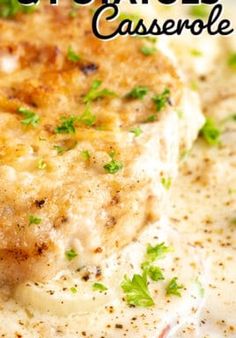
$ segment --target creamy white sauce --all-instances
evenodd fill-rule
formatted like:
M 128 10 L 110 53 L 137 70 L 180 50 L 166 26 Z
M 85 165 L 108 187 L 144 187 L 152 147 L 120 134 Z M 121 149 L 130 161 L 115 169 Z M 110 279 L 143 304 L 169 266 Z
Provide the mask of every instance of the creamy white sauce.
M 173 187 L 169 204 L 169 218 L 164 218 L 159 222 L 148 227 L 138 240 L 127 247 L 117 256 L 113 256 L 102 264 L 103 277 L 102 281 L 108 288 L 108 293 L 94 295 L 92 288 L 93 279 L 87 282 L 81 282 L 79 275 L 64 271 L 45 287 L 22 285 L 15 291 L 18 306 L 13 299 L 3 303 L 0 316 L 0 333 L 8 332 L 7 337 L 12 337 L 16 331 L 24 337 L 83 337 L 86 331 L 86 337 L 158 337 L 169 324 L 170 326 L 168 337 L 181 338 L 209 338 L 236 337 L 236 254 L 236 243 L 235 226 L 231 221 L 236 218 L 236 122 L 227 122 L 223 127 L 222 147 L 212 148 L 199 140 L 188 157 L 182 164 L 180 173 Z M 209 38 L 196 40 L 183 37 L 180 42 L 179 38 L 171 40 L 173 54 L 178 53 L 180 59 L 175 62 L 186 61 L 185 68 L 181 70 L 187 81 L 196 81 L 197 76 L 204 74 L 211 74 L 210 80 L 205 84 L 197 83 L 203 103 L 211 102 L 205 110 L 211 111 L 219 123 L 236 108 L 236 97 L 222 98 L 219 103 L 212 101 L 221 87 L 225 89 L 228 83 L 234 83 L 236 73 L 226 74 L 224 67 L 212 75 L 219 67 L 219 62 L 224 63 L 227 56 L 224 52 L 225 40 Z M 150 282 L 150 291 L 156 304 L 153 309 L 129 308 L 122 298 L 121 282 L 125 273 L 131 277 L 135 273 L 140 273 L 140 264 L 143 260 L 147 243 L 157 244 L 163 241 L 175 249 L 157 264 L 163 268 L 166 278 L 163 282 Z M 167 283 L 174 276 L 178 276 L 179 280 L 185 287 L 181 298 L 175 297 L 166 297 L 165 291 Z M 198 49 L 202 52 L 202 56 L 198 58 L 189 55 L 193 48 Z M 80 290 L 73 295 L 68 289 L 75 285 Z M 205 46 L 211 49 L 211 53 L 205 53 Z M 9 176 L 14 180 L 14 173 L 9 172 Z M 226 89 L 235 93 L 235 87 Z M 190 69 L 191 73 L 186 75 L 186 69 Z M 231 38 L 228 46 L 234 45 Z M 51 297 L 50 290 L 56 291 Z M 3 320 L 7 313 L 7 321 Z M 63 287 L 67 288 L 64 292 Z
M 210 149 L 200 142 L 195 146 L 191 154 L 183 168 L 176 185 L 173 190 L 173 203 L 171 212 L 172 218 L 172 222 L 183 234 L 194 247 L 199 248 L 204 256 L 204 260 L 207 265 L 207 285 L 205 291 L 204 304 L 198 320 L 193 329 L 196 337 L 235 337 L 236 333 L 236 316 L 235 318 L 236 304 L 235 294 L 236 288 L 235 254 L 236 248 L 236 241 L 235 226 L 232 222 L 236 213 L 236 194 L 230 192 L 235 185 L 236 181 L 235 166 L 236 155 L 235 150 L 235 137 L 232 137 L 226 148 L 220 149 Z M 189 328 L 190 325 L 180 330 L 178 337 L 190 337 Z M 206 158 L 210 161 L 206 163 Z
M 199 285 L 199 280 L 204 288 L 205 280 L 205 265 L 198 252 L 181 237 L 178 231 L 172 229 L 169 225 L 168 218 L 161 221 L 149 227 L 138 240 L 127 247 L 117 256 L 115 255 L 102 264 L 103 277 L 102 281 L 108 288 L 108 292 L 103 295 L 92 291 L 93 277 L 90 281 L 84 282 L 75 274 L 71 276 L 71 272 L 65 271 L 45 286 L 25 284 L 17 288 L 15 297 L 20 304 L 27 305 L 28 311 L 34 316 L 30 320 L 30 329 L 32 330 L 40 324 L 42 331 L 48 337 L 52 337 L 61 328 L 64 337 L 72 337 L 77 332 L 85 332 L 90 337 L 101 337 L 104 333 L 106 337 L 123 337 L 124 333 L 139 337 L 159 335 L 169 325 L 172 333 L 188 319 L 197 314 L 202 305 L 203 299 Z M 147 243 L 154 245 L 162 242 L 174 248 L 173 252 L 168 253 L 165 258 L 158 261 L 158 265 L 163 269 L 165 280 L 157 282 L 150 282 L 149 288 L 156 305 L 150 309 L 138 308 L 129 308 L 125 302 L 121 300 L 123 295 L 120 285 L 125 273 L 130 277 L 135 273 L 141 273 L 140 265 L 144 258 Z M 179 282 L 185 286 L 181 297 L 166 296 L 166 285 L 174 275 L 178 277 Z M 23 306 L 15 314 L 12 310 L 8 314 L 8 320 L 12 321 L 16 318 L 25 324 L 28 320 Z M 1 322 L 0 327 L 3 332 L 9 330 L 7 323 Z M 28 337 L 33 331 L 22 327 L 21 331 Z M 8 301 L 7 309 L 15 309 L 15 303 Z M 73 295 L 70 290 L 75 284 L 79 292 Z M 68 288 L 63 292 L 63 287 Z M 59 317 L 52 316 L 56 313 Z M 123 327 L 117 329 L 117 325 Z M 51 294 L 50 290 L 56 293 Z

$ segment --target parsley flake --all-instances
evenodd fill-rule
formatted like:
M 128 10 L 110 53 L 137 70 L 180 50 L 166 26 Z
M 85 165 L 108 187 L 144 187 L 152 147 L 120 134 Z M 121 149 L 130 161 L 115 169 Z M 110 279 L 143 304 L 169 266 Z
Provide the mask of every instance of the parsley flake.
M 190 154 L 191 153 L 191 149 L 185 149 L 181 151 L 180 156 L 180 160 L 182 161 L 186 159 Z
M 75 63 L 79 61 L 80 61 L 80 56 L 73 50 L 71 46 L 70 45 L 67 51 L 67 59 L 72 62 L 76 62 Z
M 217 127 L 215 123 L 211 118 L 207 118 L 205 123 L 201 130 L 200 129 L 200 134 L 209 145 L 214 146 L 219 144 L 220 140 L 221 133 L 219 129 Z
M 35 10 L 35 6 L 34 5 L 28 6 L 21 5 L 18 1 L 19 0 L 0 0 L 0 17 L 7 18 L 14 17 L 16 14 L 21 13 L 30 13 L 34 11 Z
M 228 58 L 228 65 L 232 68 L 236 69 L 236 52 L 232 53 L 231 53 Z
M 91 87 L 88 92 L 84 97 L 83 101 L 85 102 L 83 103 L 88 103 L 96 100 L 100 98 L 103 98 L 109 96 L 114 96 L 115 94 L 115 93 L 106 88 L 102 89 L 99 89 L 102 83 L 102 81 L 98 80 L 94 80 L 92 83 Z
M 169 176 L 168 178 L 163 177 L 162 176 L 161 183 L 166 190 L 169 190 L 171 186 L 172 180 Z
M 158 39 L 154 37 L 150 36 L 137 36 L 137 38 L 140 38 L 145 40 L 152 44 L 154 44 L 158 42 Z
M 78 255 L 74 249 L 69 249 L 71 250 L 67 250 L 65 253 L 66 258 L 70 261 L 74 259 L 74 258 L 78 256 Z
M 190 51 L 191 55 L 195 57 L 199 57 L 203 56 L 203 55 L 202 51 L 195 49 L 191 49 Z
M 153 115 L 149 115 L 145 121 L 147 123 L 151 122 L 155 122 L 157 119 L 157 114 L 151 114 Z
M 70 10 L 69 14 L 68 14 L 70 18 L 75 18 L 77 15 L 77 11 L 73 9 L 71 10 Z
M 105 170 L 106 171 L 111 174 L 115 174 L 116 173 L 123 168 L 123 164 L 122 163 L 118 161 L 113 158 L 112 158 L 110 162 L 104 165 L 103 167 Z
M 76 118 L 75 116 L 71 116 L 67 118 L 65 117 L 61 117 L 61 124 L 57 127 L 55 128 L 55 132 L 59 134 L 74 134 L 76 130 L 74 125 L 76 120 Z
M 202 284 L 200 280 L 197 278 L 196 277 L 195 282 L 197 287 L 199 291 L 200 296 L 203 297 L 205 293 L 205 289 L 204 289 Z
M 92 113 L 89 107 L 87 106 L 85 110 L 82 115 L 81 114 L 78 118 L 78 121 L 82 123 L 87 126 L 91 126 L 95 124 L 96 120 L 96 116 Z
M 151 280 L 155 281 L 164 280 L 164 277 L 163 272 L 161 268 L 153 265 L 151 265 L 147 262 L 144 262 L 141 267 L 143 270 Z
M 71 8 L 71 9 L 68 14 L 70 16 L 68 17 L 75 18 L 77 16 L 79 9 L 79 5 L 75 3 L 74 2 Z
M 175 277 L 173 278 L 172 278 L 166 288 L 166 294 L 169 295 L 174 295 L 180 297 L 181 297 L 181 295 L 180 290 L 184 288 L 184 286 L 182 285 L 178 285 L 177 280 L 179 278 Z
M 89 160 L 91 156 L 90 155 L 89 151 L 88 150 L 84 150 L 82 151 L 81 152 L 81 157 L 85 160 Z
M 128 13 L 124 12 L 121 12 L 119 16 L 118 15 L 118 20 L 122 21 L 125 20 L 130 20 L 136 25 L 140 19 L 140 16 L 137 14 Z
M 157 50 L 156 47 L 152 46 L 145 45 L 141 47 L 140 50 L 140 51 L 143 55 L 148 56 L 155 54 Z
M 21 122 L 22 124 L 27 126 L 31 125 L 35 127 L 40 121 L 40 117 L 34 112 L 26 108 L 22 107 L 21 106 L 18 110 L 18 112 L 22 114 L 24 117 L 23 121 L 22 119 Z
M 198 83 L 195 81 L 191 81 L 189 84 L 190 88 L 194 91 L 197 91 L 198 89 Z
M 161 94 L 156 94 L 152 99 L 156 107 L 156 111 L 159 112 L 165 107 L 168 102 L 170 98 L 170 91 L 167 87 Z
M 232 188 L 229 188 L 228 191 L 229 194 L 236 194 L 236 189 Z
M 137 137 L 141 135 L 142 133 L 142 131 L 140 127 L 135 127 L 131 129 L 130 132 L 134 134 L 135 137 Z
M 177 110 L 176 112 L 179 119 L 183 119 L 185 114 L 184 113 L 182 110 Z
M 105 291 L 109 289 L 104 285 L 101 283 L 95 282 L 92 287 L 94 291 L 104 292 Z
M 77 288 L 75 287 L 71 287 L 70 290 L 73 294 L 77 293 Z
M 133 88 L 126 96 L 128 98 L 137 99 L 141 99 L 141 101 L 148 92 L 148 88 L 144 86 L 137 86 Z
M 29 218 L 29 225 L 36 224 L 37 225 L 41 223 L 42 219 L 39 217 L 34 215 L 30 215 Z
M 154 246 L 152 246 L 149 244 L 148 244 L 146 252 L 146 261 L 149 262 L 154 262 L 155 260 L 164 258 L 166 255 L 168 253 L 174 250 L 170 247 L 166 246 L 164 242 L 161 243 Z
M 56 144 L 53 148 L 56 150 L 58 155 L 62 155 L 65 151 L 66 153 L 67 148 L 66 150 L 64 147 L 57 145 Z
M 126 300 L 129 305 L 145 307 L 149 307 L 154 305 L 154 302 L 150 294 L 148 287 L 146 274 L 144 273 L 143 275 L 135 274 L 133 275 L 132 279 L 128 278 L 125 274 L 121 287 L 123 290 L 126 296 Z
M 192 6 L 192 8 L 190 10 L 189 14 L 194 17 L 198 18 L 202 18 L 204 19 L 208 17 L 209 11 L 208 7 L 205 5 L 194 5 L 196 6 Z
M 39 159 L 37 164 L 37 168 L 41 170 L 42 170 L 46 169 L 47 165 L 47 164 L 43 159 Z

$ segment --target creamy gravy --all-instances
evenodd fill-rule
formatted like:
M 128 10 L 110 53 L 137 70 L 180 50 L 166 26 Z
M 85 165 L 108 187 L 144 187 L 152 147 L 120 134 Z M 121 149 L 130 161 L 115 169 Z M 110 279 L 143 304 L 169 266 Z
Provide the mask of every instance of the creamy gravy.
M 236 73 L 226 67 L 227 54 L 235 44 L 234 37 L 213 39 L 208 37 L 192 40 L 187 37 L 169 40 L 173 53 L 177 54 L 177 59 L 184 77 L 201 95 L 204 111 L 215 118 L 223 131 L 221 147 L 210 147 L 200 139 L 182 163 L 179 176 L 172 188 L 169 205 L 170 216 L 151 226 L 133 243 L 123 250 L 119 256 L 114 256 L 102 266 L 104 277 L 102 282 L 108 286 L 108 292 L 103 296 L 94 294 L 91 290 L 91 281 L 82 283 L 78 275 L 64 271 L 46 287 L 36 287 L 30 284 L 24 285 L 15 293 L 17 301 L 8 298 L 7 290 L 2 292 L 2 297 L 9 300 L 1 303 L 0 330 L 2 337 L 27 337 L 145 337 L 157 337 L 165 333 L 167 337 L 184 338 L 188 337 L 207 338 L 236 337 L 236 257 L 235 253 L 236 247 L 235 223 L 236 213 L 236 122 L 224 120 L 236 110 Z M 175 249 L 158 263 L 164 269 L 166 280 L 150 284 L 150 289 L 156 304 L 153 309 L 129 308 L 123 300 L 120 284 L 124 274 L 132 275 L 140 272 L 140 264 L 143 259 L 147 243 L 157 244 L 163 241 Z M 181 297 L 166 297 L 165 290 L 167 281 L 176 275 L 185 288 Z M 186 52 L 197 48 L 205 50 L 206 46 L 211 46 L 210 52 L 197 59 Z M 83 313 L 78 305 L 77 314 L 71 314 L 71 309 L 78 300 L 88 307 L 89 314 Z M 75 284 L 86 292 L 75 295 L 70 294 L 67 289 Z M 34 310 L 31 306 L 22 307 L 28 302 L 34 305 Z M 50 297 L 50 291 L 57 291 Z M 202 80 L 202 76 L 206 76 L 206 80 Z

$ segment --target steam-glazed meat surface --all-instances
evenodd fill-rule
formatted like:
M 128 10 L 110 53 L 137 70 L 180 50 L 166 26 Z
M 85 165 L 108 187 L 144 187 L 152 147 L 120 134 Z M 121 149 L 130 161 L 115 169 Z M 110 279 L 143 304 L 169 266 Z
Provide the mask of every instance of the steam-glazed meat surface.
M 202 123 L 202 117 L 195 99 L 190 92 L 186 99 L 185 90 L 174 68 L 166 57 L 158 50 L 150 55 L 142 52 L 144 46 L 153 46 L 149 40 L 132 37 L 124 37 L 104 42 L 95 38 L 91 30 L 91 8 L 81 8 L 72 16 L 70 7 L 61 3 L 59 7 L 41 6 L 33 13 L 17 15 L 14 19 L 0 20 L 0 202 L 0 280 L 15 282 L 29 278 L 37 280 L 47 279 L 69 262 L 77 267 L 95 262 L 131 241 L 147 223 L 158 219 L 164 208 L 164 201 L 170 184 L 175 174 L 179 157 L 190 145 Z M 76 257 L 70 261 L 64 253 L 72 249 Z

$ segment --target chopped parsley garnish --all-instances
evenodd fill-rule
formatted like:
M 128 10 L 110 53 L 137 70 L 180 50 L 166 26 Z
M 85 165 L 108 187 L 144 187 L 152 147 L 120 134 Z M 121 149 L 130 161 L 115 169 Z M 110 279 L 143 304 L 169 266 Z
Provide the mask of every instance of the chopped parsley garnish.
M 55 132 L 59 134 L 74 134 L 76 130 L 74 125 L 76 121 L 76 117 L 75 116 L 71 116 L 67 118 L 65 117 L 61 117 L 61 124 L 57 127 L 55 128 Z
M 228 61 L 228 65 L 233 68 L 236 68 L 236 52 L 232 53 L 229 55 Z
M 197 57 L 201 57 L 203 55 L 202 51 L 195 49 L 191 49 L 190 52 L 192 56 Z
M 88 92 L 84 97 L 83 101 L 85 102 L 83 103 L 88 103 L 98 99 L 101 98 L 103 98 L 109 96 L 114 96 L 115 94 L 114 92 L 110 91 L 111 90 L 105 88 L 103 89 L 99 89 L 102 83 L 102 81 L 98 80 L 94 80 L 92 83 L 91 87 Z
M 122 163 L 114 159 L 113 158 L 110 162 L 105 165 L 104 164 L 104 168 L 108 173 L 113 174 L 117 173 L 117 172 L 123 168 L 123 167 Z
M 143 55 L 148 56 L 155 54 L 157 50 L 156 47 L 152 46 L 145 45 L 141 47 L 140 50 L 140 51 Z
M 26 108 L 22 107 L 21 106 L 18 110 L 18 112 L 22 114 L 24 117 L 24 119 L 20 121 L 23 125 L 27 125 L 27 126 L 31 125 L 35 127 L 40 121 L 40 117 L 34 112 Z
M 157 41 L 157 39 L 153 37 L 140 37 L 144 39 L 145 39 L 147 43 L 140 48 L 140 51 L 143 55 L 148 56 L 155 54 L 157 50 L 155 45 Z
M 58 155 L 64 154 L 62 153 L 66 152 L 67 149 L 61 146 L 57 145 L 56 146 L 55 144 L 54 149 L 57 151 Z
M 126 19 L 130 20 L 136 25 L 140 19 L 140 16 L 137 14 L 128 13 L 124 12 L 121 12 L 119 16 L 118 15 L 118 20 L 122 21 Z
M 75 140 L 67 140 L 70 141 L 70 144 L 66 145 L 68 146 L 54 145 L 53 149 L 54 148 L 56 150 L 58 155 L 61 155 L 70 150 L 74 149 L 76 147 L 77 143 L 77 141 Z
M 204 5 L 194 5 L 196 6 L 192 6 L 192 8 L 190 10 L 189 14 L 194 17 L 198 18 L 202 18 L 204 19 L 208 17 L 209 11 L 208 6 Z
M 157 94 L 152 98 L 154 103 L 155 103 L 156 108 L 157 112 L 159 112 L 165 107 L 169 100 L 170 96 L 170 91 L 167 87 L 161 94 Z
M 37 164 L 37 168 L 41 170 L 42 170 L 46 169 L 47 165 L 47 164 L 43 159 L 39 159 Z
M 149 262 L 154 262 L 155 260 L 164 258 L 166 255 L 168 253 L 174 250 L 170 247 L 166 246 L 164 242 L 161 243 L 156 245 L 157 246 L 152 246 L 149 244 L 148 244 L 146 252 L 146 261 Z
M 119 161 L 115 160 L 113 156 L 110 157 L 112 157 L 111 161 L 103 166 L 104 170 L 111 174 L 115 174 L 116 173 L 123 168 L 123 164 Z
M 200 134 L 208 144 L 214 146 L 219 144 L 220 140 L 221 133 L 219 129 L 217 127 L 215 123 L 211 118 L 207 118 L 205 123 L 200 132 Z
M 163 280 L 164 280 L 162 269 L 157 266 L 152 265 L 152 263 L 159 259 L 161 259 L 165 257 L 167 253 L 172 251 L 172 247 L 168 247 L 163 243 L 158 244 L 155 246 L 151 246 L 149 243 L 146 250 L 145 259 L 146 260 L 142 263 L 141 267 L 145 274 L 154 281 Z
M 176 112 L 179 119 L 183 119 L 184 117 L 184 112 L 181 110 L 177 110 Z
M 144 262 L 141 267 L 142 267 L 143 270 L 151 280 L 155 281 L 164 280 L 164 277 L 163 272 L 161 268 L 150 264 L 146 262 Z
M 161 183 L 166 190 L 169 190 L 171 186 L 172 180 L 169 176 L 168 178 L 163 177 L 162 176 Z
M 115 158 L 116 154 L 115 150 L 113 150 L 109 152 L 109 156 L 113 159 Z
M 154 37 L 150 36 L 136 36 L 139 38 L 144 39 L 149 42 L 153 44 L 157 43 L 158 39 Z
M 194 91 L 197 91 L 198 89 L 198 83 L 195 81 L 191 81 L 189 84 L 190 88 Z
M 163 242 L 155 246 L 148 244 L 145 257 L 145 262 L 141 263 L 141 268 L 143 271 L 142 275 L 138 274 L 134 274 L 133 278 L 131 280 L 125 275 L 121 286 L 126 295 L 126 300 L 129 305 L 148 307 L 154 305 L 154 302 L 149 292 L 148 287 L 147 278 L 149 278 L 153 281 L 157 281 L 164 280 L 163 270 L 159 267 L 152 264 L 155 260 L 160 259 L 165 257 L 168 252 L 172 251 L 172 247 L 167 247 Z M 179 287 L 182 288 L 182 286 Z
M 71 11 L 70 9 L 68 16 L 69 15 L 70 18 L 75 18 L 77 16 L 80 6 L 80 5 L 74 2 L 71 7 Z
M 134 134 L 135 137 L 137 137 L 141 135 L 142 133 L 142 131 L 140 127 L 135 127 L 131 129 L 130 132 Z
M 150 294 L 148 287 L 146 274 L 144 273 L 143 275 L 135 274 L 133 275 L 132 279 L 128 278 L 125 274 L 121 287 L 123 290 L 126 296 L 126 300 L 128 304 L 134 306 L 149 307 L 154 305 L 154 302 Z
M 235 189 L 231 188 L 229 188 L 228 191 L 229 194 L 236 194 L 236 187 Z
M 19 0 L 0 0 L 0 17 L 6 18 L 13 17 L 17 14 L 20 13 L 29 13 L 34 11 L 35 10 L 35 6 L 34 5 L 28 6 L 21 5 L 18 1 Z
M 157 119 L 157 114 L 151 114 L 153 115 L 149 115 L 145 121 L 147 123 L 151 122 L 155 122 Z
M 196 285 L 198 288 L 200 296 L 203 297 L 205 292 L 205 290 L 202 285 L 202 284 L 198 278 L 196 278 L 195 281 Z
M 88 150 L 84 150 L 82 151 L 81 152 L 81 157 L 85 160 L 89 160 L 91 156 L 90 155 L 89 151 Z
M 70 290 L 73 294 L 77 293 L 77 288 L 75 287 L 71 287 Z
M 72 62 L 76 62 L 75 63 L 79 61 L 80 61 L 80 56 L 76 53 L 74 51 L 71 46 L 68 48 L 67 55 L 67 59 Z
M 137 86 L 133 88 L 126 96 L 127 98 L 138 99 L 143 99 L 144 97 L 148 92 L 148 88 L 144 86 Z
M 89 107 L 87 106 L 85 110 L 82 115 L 81 114 L 78 118 L 78 121 L 82 123 L 87 126 L 91 126 L 95 124 L 96 120 L 96 116 L 92 113 Z
M 186 159 L 189 155 L 191 153 L 191 149 L 185 149 L 181 151 L 180 156 L 180 160 L 182 161 Z
M 101 283 L 95 282 L 92 287 L 94 291 L 98 291 L 103 292 L 109 289 L 104 285 Z
M 174 295 L 180 297 L 181 297 L 181 295 L 180 290 L 184 288 L 184 286 L 182 285 L 178 285 L 177 280 L 179 278 L 175 277 L 173 278 L 172 278 L 167 286 L 166 290 L 166 294 L 169 295 Z
M 70 261 L 74 259 L 74 258 L 78 256 L 78 255 L 74 249 L 69 249 L 71 250 L 67 250 L 65 253 L 66 258 Z
M 77 11 L 75 9 L 71 9 L 69 13 L 69 17 L 74 18 L 77 16 Z
M 34 215 L 30 215 L 29 218 L 29 225 L 36 224 L 37 225 L 41 223 L 42 219 L 39 217 Z
M 96 11 L 96 9 L 94 8 L 90 8 L 89 11 L 92 16 Z M 112 14 L 111 10 L 110 13 Z M 109 14 L 109 11 L 108 12 Z
M 79 4 L 75 3 L 73 3 L 70 11 L 69 12 L 69 17 L 74 18 L 77 16 L 79 8 L 80 7 Z

